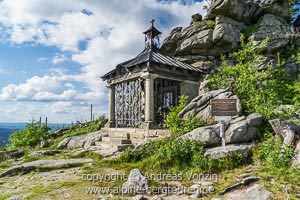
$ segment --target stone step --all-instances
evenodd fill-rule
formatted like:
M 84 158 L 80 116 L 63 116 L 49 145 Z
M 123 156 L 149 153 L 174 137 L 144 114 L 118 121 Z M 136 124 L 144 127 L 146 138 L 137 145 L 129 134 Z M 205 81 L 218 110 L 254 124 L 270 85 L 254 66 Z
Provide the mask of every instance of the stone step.
M 130 137 L 130 133 L 122 131 L 109 131 L 108 134 L 109 137 L 114 138 L 118 138 L 129 139 Z
M 134 133 L 140 131 L 144 131 L 144 129 L 134 128 L 110 128 L 107 130 L 112 131 L 117 131 L 130 133 Z
M 130 144 L 119 144 L 121 145 L 117 145 L 115 146 L 118 151 L 123 151 L 128 148 L 134 148 L 134 145 Z
M 114 144 L 118 145 L 121 144 L 119 145 L 124 144 L 132 144 L 131 140 L 127 139 L 117 138 L 110 138 L 110 144 Z
M 108 144 L 110 143 L 111 137 L 107 137 L 109 136 L 105 137 L 102 137 L 102 142 Z
M 122 138 L 117 138 L 107 137 L 103 137 L 102 140 L 103 143 L 110 144 L 117 144 L 115 145 L 122 144 L 132 144 L 131 140 Z
M 113 147 L 113 145 L 101 142 L 95 142 L 95 147 L 96 145 L 97 149 L 108 149 Z
M 134 145 L 132 144 L 109 144 L 101 142 L 95 142 L 95 145 L 94 150 L 108 150 L 110 149 L 115 152 L 119 151 L 123 151 L 129 147 L 130 148 L 134 148 Z

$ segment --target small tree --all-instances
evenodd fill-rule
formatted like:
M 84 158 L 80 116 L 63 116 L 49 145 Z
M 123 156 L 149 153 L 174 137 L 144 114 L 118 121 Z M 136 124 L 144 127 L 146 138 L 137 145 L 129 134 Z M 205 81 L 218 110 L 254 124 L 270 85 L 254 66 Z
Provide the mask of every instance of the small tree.
M 279 105 L 286 104 L 293 104 L 292 97 L 296 94 L 292 87 L 293 84 L 291 79 L 285 72 L 284 68 L 279 65 L 276 67 L 269 65 L 263 70 L 258 70 L 258 66 L 261 65 L 263 60 L 266 60 L 261 51 L 266 45 L 268 40 L 267 39 L 256 48 L 252 39 L 247 43 L 245 42 L 244 37 L 241 37 L 241 49 L 229 56 L 237 61 L 236 65 L 232 66 L 227 64 L 224 56 L 222 66 L 214 74 L 209 77 L 210 81 L 209 87 L 212 89 L 223 88 L 230 88 L 241 100 L 243 109 L 246 115 L 247 114 L 255 112 L 262 114 L 268 119 L 276 116 L 276 112 L 275 112 Z M 228 79 L 232 80 L 229 83 Z
M 34 121 L 34 120 L 29 123 L 27 123 L 25 129 L 23 130 L 17 130 L 12 134 L 10 135 L 9 140 L 10 144 L 10 148 L 29 147 L 33 147 L 37 145 L 42 141 L 48 138 L 48 131 L 51 129 L 45 125 L 42 124 L 38 121 Z
M 171 108 L 169 113 L 165 122 L 167 126 L 170 130 L 173 136 L 178 136 L 182 135 L 196 128 L 204 125 L 204 123 L 202 120 L 195 117 L 190 118 L 186 120 L 182 119 L 184 118 L 179 117 L 179 113 L 184 109 L 187 104 L 188 96 L 180 96 L 179 101 L 179 105 Z

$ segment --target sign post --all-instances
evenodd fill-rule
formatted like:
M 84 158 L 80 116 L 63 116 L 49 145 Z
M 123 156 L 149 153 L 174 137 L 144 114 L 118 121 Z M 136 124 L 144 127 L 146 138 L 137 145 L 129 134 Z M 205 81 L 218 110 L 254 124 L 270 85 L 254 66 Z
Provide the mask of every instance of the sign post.
M 227 121 L 229 121 L 231 116 L 235 116 L 238 114 L 237 111 L 237 100 L 235 99 L 214 99 L 212 100 L 211 101 L 211 114 L 220 124 L 220 136 L 222 139 L 222 147 L 225 147 L 225 125 Z

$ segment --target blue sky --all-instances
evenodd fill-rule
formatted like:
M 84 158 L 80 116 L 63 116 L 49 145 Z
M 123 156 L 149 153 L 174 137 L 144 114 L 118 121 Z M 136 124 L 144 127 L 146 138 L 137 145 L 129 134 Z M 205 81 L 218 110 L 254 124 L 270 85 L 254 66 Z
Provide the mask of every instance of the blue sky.
M 66 123 L 78 120 L 89 120 L 89 105 L 93 103 L 95 117 L 108 112 L 108 93 L 105 83 L 101 81 L 99 77 L 115 67 L 119 63 L 136 55 L 144 48 L 144 39 L 142 33 L 150 24 L 150 19 L 156 19 L 156 26 L 164 33 L 162 37 L 166 36 L 173 27 L 189 25 L 191 15 L 197 13 L 206 14 L 203 10 L 205 2 L 189 0 L 171 1 L 141 0 L 113 0 L 109 1 L 103 0 L 42 0 L 0 0 L 0 122 L 23 122 L 31 119 L 48 116 L 50 122 L 62 122 Z

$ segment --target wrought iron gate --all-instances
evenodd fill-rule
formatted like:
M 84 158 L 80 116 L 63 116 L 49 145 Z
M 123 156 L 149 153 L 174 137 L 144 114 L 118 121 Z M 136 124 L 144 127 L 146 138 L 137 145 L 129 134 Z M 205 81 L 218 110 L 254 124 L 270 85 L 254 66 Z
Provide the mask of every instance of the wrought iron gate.
M 133 128 L 139 127 L 143 120 L 144 116 L 145 103 L 144 94 L 144 83 L 143 79 L 139 79 L 131 81 L 120 83 L 115 86 L 115 113 L 116 127 L 135 127 Z
M 180 95 L 180 82 L 176 81 L 164 79 L 157 78 L 159 79 L 155 79 L 154 83 L 155 113 L 155 121 L 159 128 L 163 128 L 165 127 L 165 123 L 164 123 L 171 107 L 178 105 L 178 99 Z

